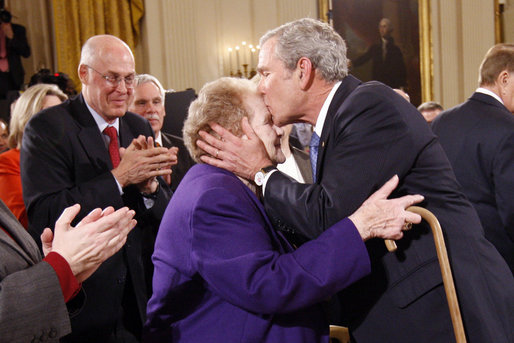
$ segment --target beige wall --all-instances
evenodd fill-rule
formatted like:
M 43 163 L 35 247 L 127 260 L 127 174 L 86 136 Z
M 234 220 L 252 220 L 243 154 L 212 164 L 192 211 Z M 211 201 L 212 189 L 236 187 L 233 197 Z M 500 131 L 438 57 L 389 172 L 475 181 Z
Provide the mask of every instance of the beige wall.
M 204 83 L 228 74 L 228 47 L 232 47 L 244 40 L 257 45 L 260 36 L 268 30 L 288 21 L 304 17 L 317 17 L 317 0 L 166 0 L 146 0 L 142 32 L 143 39 L 142 50 L 143 62 L 140 70 L 156 75 L 162 82 L 165 88 L 180 90 L 190 87 L 199 90 Z
M 454 106 L 468 98 L 477 87 L 478 68 L 485 53 L 495 42 L 494 29 L 494 1 L 476 0 L 430 0 L 431 9 L 434 73 L 433 71 L 434 100 L 441 103 L 445 109 Z
M 251 40 L 254 44 L 264 32 L 285 22 L 303 17 L 317 17 L 317 0 L 145 0 L 145 15 L 142 25 L 142 42 L 136 50 L 137 72 L 152 73 L 160 79 L 165 87 L 180 90 L 191 87 L 197 90 L 205 83 L 228 73 L 226 63 L 228 46 L 233 46 L 243 40 Z M 430 0 L 432 26 L 433 64 L 433 100 L 440 102 L 446 109 L 465 100 L 476 88 L 478 67 L 484 54 L 494 43 L 494 0 Z M 27 78 L 41 67 L 55 68 L 50 0 L 7 0 L 6 4 L 14 16 L 13 22 L 25 25 L 33 56 L 23 60 Z M 505 41 L 514 43 L 514 0 L 499 0 L 504 2 Z

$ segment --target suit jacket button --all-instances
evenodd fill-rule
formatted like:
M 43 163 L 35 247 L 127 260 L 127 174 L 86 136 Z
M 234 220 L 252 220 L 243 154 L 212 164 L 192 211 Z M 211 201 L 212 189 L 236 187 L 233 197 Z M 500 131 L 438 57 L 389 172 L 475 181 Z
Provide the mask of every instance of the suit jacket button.
M 57 335 L 57 330 L 54 328 L 53 327 L 50 331 L 48 336 L 51 338 L 55 338 Z

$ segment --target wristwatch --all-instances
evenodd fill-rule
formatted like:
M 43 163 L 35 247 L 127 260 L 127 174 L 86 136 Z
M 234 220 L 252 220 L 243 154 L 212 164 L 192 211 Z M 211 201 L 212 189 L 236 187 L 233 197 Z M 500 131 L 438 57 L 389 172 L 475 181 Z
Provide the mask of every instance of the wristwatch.
M 254 177 L 254 181 L 257 186 L 262 186 L 265 178 L 266 174 L 272 171 L 272 170 L 276 170 L 276 168 L 274 165 L 270 165 L 260 169 L 255 175 Z

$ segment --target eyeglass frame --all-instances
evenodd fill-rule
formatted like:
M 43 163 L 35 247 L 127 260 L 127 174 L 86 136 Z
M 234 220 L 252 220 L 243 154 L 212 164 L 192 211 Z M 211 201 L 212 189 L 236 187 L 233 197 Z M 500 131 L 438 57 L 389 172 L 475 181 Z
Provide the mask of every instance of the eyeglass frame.
M 125 77 L 119 76 L 107 75 L 103 74 L 92 67 L 88 65 L 84 65 L 88 68 L 91 69 L 97 73 L 107 82 L 113 87 L 118 87 L 123 79 L 126 88 L 134 88 L 136 75 L 135 72 L 133 75 Z

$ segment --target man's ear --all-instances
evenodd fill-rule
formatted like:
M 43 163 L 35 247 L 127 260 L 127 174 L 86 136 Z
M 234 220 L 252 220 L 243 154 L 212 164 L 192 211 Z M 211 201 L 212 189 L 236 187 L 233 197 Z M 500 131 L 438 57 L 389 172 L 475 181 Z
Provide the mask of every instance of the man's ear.
M 87 83 L 88 73 L 88 67 L 84 64 L 80 64 L 78 70 L 78 72 L 79 78 L 82 84 L 86 84 Z
M 315 73 L 314 70 L 312 63 L 307 57 L 302 57 L 298 60 L 297 65 L 298 76 L 300 81 L 300 85 L 303 90 L 307 89 L 311 85 L 314 78 Z
M 505 95 L 504 89 L 508 86 L 509 82 L 513 82 L 514 80 L 510 80 L 510 73 L 506 70 L 504 70 L 500 72 L 496 80 L 497 87 L 499 87 L 500 96 Z
M 500 83 L 502 86 L 506 86 L 509 82 L 510 77 L 510 73 L 506 70 L 503 70 L 499 75 L 499 79 Z

